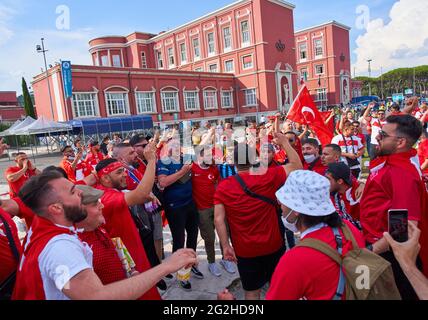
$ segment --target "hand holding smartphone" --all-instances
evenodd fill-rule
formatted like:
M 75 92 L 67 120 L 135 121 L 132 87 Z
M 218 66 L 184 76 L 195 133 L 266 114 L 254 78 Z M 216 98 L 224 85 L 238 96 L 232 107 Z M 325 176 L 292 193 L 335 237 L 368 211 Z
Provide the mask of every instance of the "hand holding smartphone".
M 408 209 L 394 209 L 388 211 L 388 231 L 394 240 L 401 243 L 408 241 Z

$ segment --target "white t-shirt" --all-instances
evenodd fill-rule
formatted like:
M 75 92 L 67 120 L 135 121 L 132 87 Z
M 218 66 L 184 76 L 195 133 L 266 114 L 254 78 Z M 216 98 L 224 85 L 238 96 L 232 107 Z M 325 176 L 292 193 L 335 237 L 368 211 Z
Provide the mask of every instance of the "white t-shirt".
M 67 283 L 75 276 L 86 269 L 93 269 L 93 253 L 91 249 L 87 244 L 83 242 L 75 235 L 62 234 L 51 239 L 41 253 L 38 259 L 46 300 L 70 300 L 62 291 Z
M 343 154 L 344 153 L 352 153 L 357 154 L 360 150 L 364 148 L 364 146 L 360 138 L 355 136 L 349 137 L 345 137 L 345 142 L 343 138 L 345 136 L 341 135 L 338 135 L 333 138 L 332 143 L 338 145 L 341 149 Z M 343 162 L 349 165 L 347 159 L 344 157 L 341 158 Z M 350 169 L 359 169 L 361 165 L 355 165 L 357 166 L 350 167 Z M 361 157 L 357 160 L 361 163 Z

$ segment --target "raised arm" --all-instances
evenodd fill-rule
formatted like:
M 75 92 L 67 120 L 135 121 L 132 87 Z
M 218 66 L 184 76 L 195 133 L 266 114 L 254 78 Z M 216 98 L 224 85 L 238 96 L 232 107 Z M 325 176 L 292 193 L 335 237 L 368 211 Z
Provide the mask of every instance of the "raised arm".
M 145 173 L 143 178 L 140 182 L 136 189 L 132 191 L 125 194 L 125 200 L 129 207 L 130 206 L 141 204 L 145 202 L 150 196 L 154 183 L 155 179 L 156 167 L 156 161 L 155 144 L 152 142 L 146 147 L 144 152 L 144 156 L 147 161 L 147 165 Z
M 303 166 L 299 156 L 297 152 L 290 144 L 288 139 L 286 135 L 282 134 L 275 134 L 275 137 L 274 142 L 278 145 L 286 152 L 289 163 L 283 166 L 285 171 L 288 177 L 293 171 L 298 170 L 302 170 Z

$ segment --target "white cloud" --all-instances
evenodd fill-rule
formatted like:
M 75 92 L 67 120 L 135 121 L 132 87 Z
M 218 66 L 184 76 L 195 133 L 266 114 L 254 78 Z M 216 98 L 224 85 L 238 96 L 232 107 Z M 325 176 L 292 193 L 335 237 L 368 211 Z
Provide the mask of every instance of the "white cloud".
M 357 47 L 354 52 L 357 56 L 356 63 L 354 64 L 357 74 L 363 75 L 367 75 L 368 71 L 368 66 L 367 59 L 372 59 L 372 70 L 374 75 L 378 74 L 381 68 L 385 71 L 401 67 L 410 67 L 424 64 L 428 64 L 428 20 L 425 15 L 428 11 L 428 1 L 424 0 L 399 0 L 392 6 L 389 16 L 391 21 L 386 23 L 381 19 L 372 20 L 368 25 L 366 33 L 358 37 L 356 41 Z
M 12 38 L 14 34 L 12 30 L 8 27 L 8 21 L 9 21 L 15 16 L 17 12 L 13 9 L 4 5 L 0 4 L 0 47 L 5 44 Z

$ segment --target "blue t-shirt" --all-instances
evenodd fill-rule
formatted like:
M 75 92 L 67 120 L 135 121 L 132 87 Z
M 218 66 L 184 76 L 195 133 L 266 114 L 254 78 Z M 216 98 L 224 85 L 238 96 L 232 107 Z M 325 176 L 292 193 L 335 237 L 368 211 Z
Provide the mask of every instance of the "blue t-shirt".
M 180 183 L 180 180 L 171 185 L 165 188 L 163 192 L 164 205 L 172 209 L 180 208 L 189 204 L 193 201 L 192 194 L 192 182 L 190 178 L 186 183 Z M 183 167 L 183 163 L 177 163 L 168 159 L 164 162 L 160 159 L 157 164 L 157 175 L 166 175 L 168 176 L 174 174 L 179 171 Z

